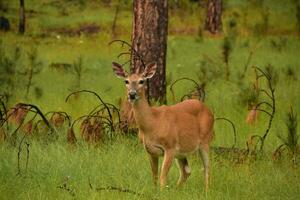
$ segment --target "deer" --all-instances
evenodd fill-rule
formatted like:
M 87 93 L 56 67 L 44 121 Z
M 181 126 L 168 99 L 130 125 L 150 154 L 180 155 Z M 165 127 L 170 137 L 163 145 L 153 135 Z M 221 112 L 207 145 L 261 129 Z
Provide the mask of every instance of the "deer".
M 151 107 L 148 102 L 145 91 L 147 79 L 153 78 L 158 65 L 154 62 L 146 65 L 142 72 L 133 72 L 129 74 L 120 64 L 112 61 L 112 67 L 116 76 L 124 80 L 126 87 L 128 100 L 132 106 L 134 117 L 139 129 L 139 138 L 141 138 L 144 148 L 149 156 L 154 184 L 156 185 L 158 181 L 158 165 L 159 157 L 163 156 L 163 160 L 159 180 L 161 189 L 167 186 L 167 176 L 170 168 L 174 160 L 175 160 L 179 169 L 180 176 L 177 182 L 177 186 L 182 185 L 187 179 L 191 173 L 187 158 L 188 155 L 195 152 L 199 152 L 204 166 L 204 178 L 205 190 L 208 192 L 210 168 L 209 147 L 214 135 L 213 129 L 214 117 L 211 111 L 201 101 L 194 99 L 190 99 L 170 106 L 164 105 L 157 107 Z

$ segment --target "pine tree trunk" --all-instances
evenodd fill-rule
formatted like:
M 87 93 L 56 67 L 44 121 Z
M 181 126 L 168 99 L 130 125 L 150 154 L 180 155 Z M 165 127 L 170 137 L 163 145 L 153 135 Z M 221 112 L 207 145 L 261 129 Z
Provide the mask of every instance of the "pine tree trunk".
M 205 23 L 205 30 L 207 30 L 213 34 L 216 34 L 222 31 L 222 0 L 209 0 L 207 6 L 207 15 Z
M 157 69 L 156 73 L 153 78 L 149 80 L 148 89 L 147 95 L 149 93 L 150 98 L 156 102 L 162 103 L 166 103 L 166 59 L 167 41 L 168 11 L 168 7 L 167 0 L 159 0 L 161 1 L 153 0 L 134 0 L 133 4 L 134 16 L 133 24 L 132 41 L 132 45 L 143 58 L 145 65 L 146 65 L 152 62 L 157 62 Z M 142 70 L 144 67 L 141 62 L 136 56 L 132 55 L 132 67 L 131 71 Z
M 24 0 L 20 0 L 19 16 L 19 33 L 24 34 L 25 32 L 25 9 Z

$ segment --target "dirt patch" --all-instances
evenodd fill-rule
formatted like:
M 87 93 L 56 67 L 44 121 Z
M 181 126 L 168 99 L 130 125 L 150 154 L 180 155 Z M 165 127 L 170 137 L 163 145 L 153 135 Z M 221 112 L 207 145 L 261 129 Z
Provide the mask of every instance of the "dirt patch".
M 169 30 L 169 34 L 172 35 L 194 35 L 198 34 L 198 28 L 196 27 L 173 27 L 175 28 L 170 28 Z
M 83 34 L 87 35 L 91 35 L 99 33 L 101 31 L 101 27 L 99 25 L 93 24 L 82 24 L 77 27 L 73 28 L 68 28 L 64 27 L 58 28 L 54 28 L 46 29 L 46 33 L 53 33 L 61 35 L 70 36 L 79 36 Z

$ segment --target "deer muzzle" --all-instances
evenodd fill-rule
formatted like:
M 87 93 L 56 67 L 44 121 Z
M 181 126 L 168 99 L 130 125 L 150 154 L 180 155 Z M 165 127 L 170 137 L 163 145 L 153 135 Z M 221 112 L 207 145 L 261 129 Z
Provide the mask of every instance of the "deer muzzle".
M 130 90 L 128 94 L 128 98 L 130 102 L 131 100 L 131 102 L 138 99 L 137 96 L 138 98 L 137 91 L 135 90 Z

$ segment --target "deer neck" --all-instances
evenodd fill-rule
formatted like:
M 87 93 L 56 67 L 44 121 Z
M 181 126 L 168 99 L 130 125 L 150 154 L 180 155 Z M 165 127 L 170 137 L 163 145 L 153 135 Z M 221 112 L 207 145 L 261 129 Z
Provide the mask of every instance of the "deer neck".
M 134 115 L 135 120 L 140 130 L 145 133 L 146 132 L 153 127 L 151 121 L 152 123 L 151 117 L 152 119 L 152 109 L 148 103 L 144 90 L 141 95 L 139 100 L 138 100 L 132 104 Z

